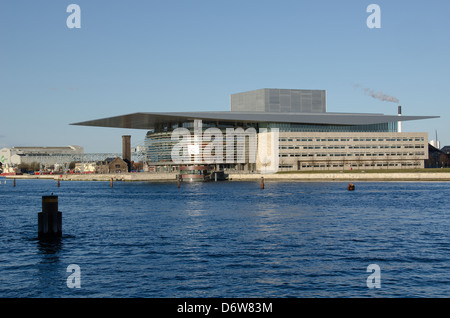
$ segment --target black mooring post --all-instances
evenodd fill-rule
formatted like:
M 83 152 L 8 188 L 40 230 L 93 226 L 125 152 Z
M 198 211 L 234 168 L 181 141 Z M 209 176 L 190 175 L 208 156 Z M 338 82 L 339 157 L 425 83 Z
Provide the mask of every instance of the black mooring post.
M 38 238 L 56 238 L 62 236 L 62 213 L 58 211 L 58 196 L 42 196 L 42 212 L 38 212 Z

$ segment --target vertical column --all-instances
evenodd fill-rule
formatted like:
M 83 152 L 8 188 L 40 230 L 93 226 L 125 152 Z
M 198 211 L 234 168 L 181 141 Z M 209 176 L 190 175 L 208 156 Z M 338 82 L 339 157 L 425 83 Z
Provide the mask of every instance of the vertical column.
M 132 171 L 131 170 L 131 136 L 129 135 L 126 135 L 122 136 L 122 159 L 127 163 L 128 167 L 128 172 Z
M 195 119 L 194 122 L 194 131 L 193 146 L 192 150 L 194 155 L 194 163 L 198 164 L 202 164 L 202 146 L 203 148 L 202 139 L 202 120 Z
M 62 213 L 58 211 L 58 196 L 42 196 L 42 212 L 38 212 L 38 238 L 54 238 L 62 236 Z

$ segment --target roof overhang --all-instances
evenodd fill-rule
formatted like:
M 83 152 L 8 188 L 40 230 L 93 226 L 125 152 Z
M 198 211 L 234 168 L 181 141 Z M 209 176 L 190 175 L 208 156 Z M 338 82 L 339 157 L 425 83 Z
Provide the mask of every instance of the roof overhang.
M 328 125 L 365 125 L 392 122 L 439 118 L 439 116 L 404 116 L 377 114 L 337 113 L 278 113 L 256 112 L 182 112 L 150 113 L 135 113 L 80 122 L 70 124 L 73 125 L 107 127 L 135 129 L 143 129 L 147 130 L 152 129 L 161 124 L 175 124 L 195 120 L 229 122 L 239 122 L 254 123 L 265 122 L 286 123 L 305 124 Z

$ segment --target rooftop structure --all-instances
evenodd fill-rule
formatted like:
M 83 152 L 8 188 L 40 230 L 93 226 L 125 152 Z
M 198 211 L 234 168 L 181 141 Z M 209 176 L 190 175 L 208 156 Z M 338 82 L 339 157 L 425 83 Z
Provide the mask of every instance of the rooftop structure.
M 72 125 L 141 129 L 160 131 L 167 131 L 179 126 L 184 123 L 191 122 L 196 119 L 202 120 L 204 123 L 221 124 L 225 126 L 233 125 L 278 123 L 279 124 L 339 126 L 344 130 L 362 131 L 356 126 L 381 125 L 386 129 L 397 130 L 396 125 L 398 121 L 408 121 L 435 118 L 439 116 L 403 116 L 378 114 L 358 113 L 286 113 L 252 112 L 237 111 L 227 112 L 216 111 L 214 112 L 142 112 L 86 121 L 72 124 Z
M 257 90 L 234 94 L 231 95 L 231 111 L 234 112 L 238 111 L 249 112 L 288 113 L 326 113 L 326 90 L 312 90 L 290 89 L 268 89 L 266 88 Z

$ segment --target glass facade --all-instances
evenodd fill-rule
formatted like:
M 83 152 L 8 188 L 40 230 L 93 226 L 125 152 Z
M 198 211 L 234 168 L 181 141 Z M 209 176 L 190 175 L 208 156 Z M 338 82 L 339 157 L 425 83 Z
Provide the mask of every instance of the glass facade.
M 273 123 L 269 122 L 265 123 L 229 122 L 209 121 L 203 121 L 202 124 L 203 131 L 208 128 L 212 127 L 216 127 L 222 130 L 224 137 L 226 134 L 226 128 L 235 128 L 240 127 L 244 128 L 254 127 L 257 131 L 261 128 L 278 128 L 280 132 L 357 132 L 397 132 L 397 122 L 393 122 L 367 125 L 320 125 L 306 124 L 284 123 Z M 161 125 L 158 129 L 148 131 L 145 140 L 145 146 L 147 150 L 147 161 L 155 163 L 172 162 L 171 154 L 172 148 L 179 142 L 171 140 L 171 134 L 173 130 L 178 127 L 187 128 L 193 135 L 194 127 L 194 120 L 182 123 Z
M 171 132 L 164 132 L 154 133 L 151 131 L 149 131 L 146 136 L 145 141 L 145 146 L 147 150 L 146 158 L 148 162 L 172 162 L 171 155 L 171 151 L 173 147 L 178 141 L 171 141 Z
M 398 132 L 398 127 L 397 122 L 387 122 L 389 123 L 384 123 L 365 125 L 332 125 L 306 124 L 284 123 L 258 123 L 259 128 L 278 128 L 280 132 Z

